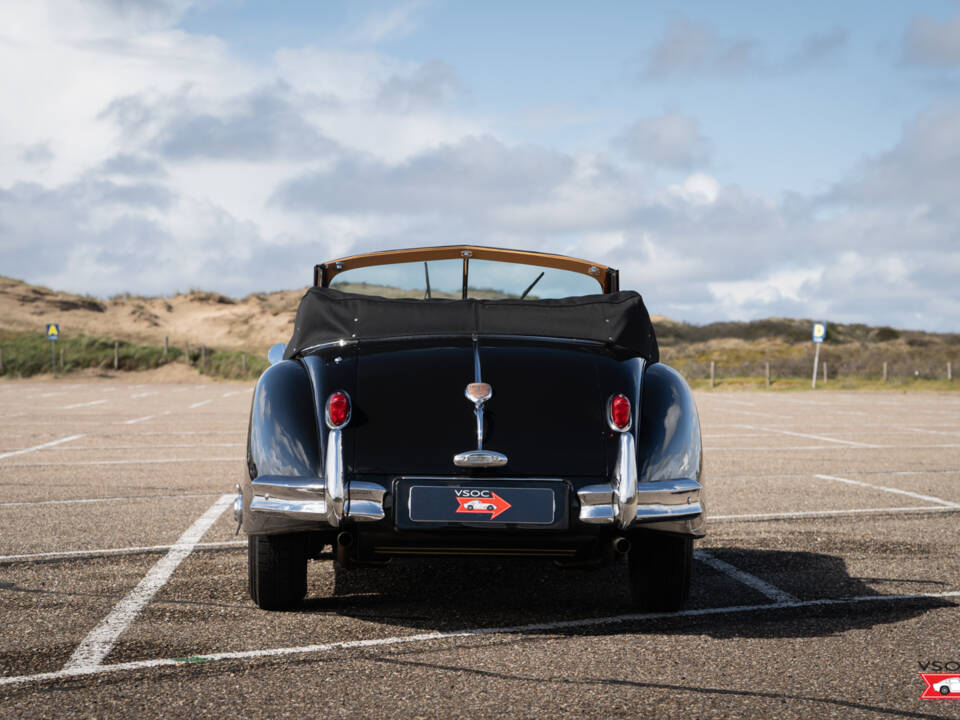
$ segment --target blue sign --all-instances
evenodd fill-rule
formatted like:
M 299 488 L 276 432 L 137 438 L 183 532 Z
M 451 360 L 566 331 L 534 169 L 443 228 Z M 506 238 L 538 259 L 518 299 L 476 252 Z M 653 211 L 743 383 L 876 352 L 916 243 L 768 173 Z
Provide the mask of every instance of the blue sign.
M 826 322 L 815 321 L 813 325 L 812 332 L 812 339 L 814 343 L 821 343 L 824 341 L 826 333 Z
M 60 332 L 59 325 L 54 323 L 55 324 L 46 324 L 46 336 L 48 340 L 54 341 L 58 340 Z

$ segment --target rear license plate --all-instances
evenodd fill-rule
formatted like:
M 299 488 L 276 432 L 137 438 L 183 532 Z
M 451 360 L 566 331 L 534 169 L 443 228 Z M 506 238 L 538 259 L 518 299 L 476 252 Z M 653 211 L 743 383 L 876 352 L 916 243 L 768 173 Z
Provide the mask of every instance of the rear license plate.
M 398 481 L 397 525 L 401 527 L 443 526 L 452 524 L 463 525 L 526 525 L 548 528 L 567 527 L 567 485 L 561 481 L 539 481 L 535 483 L 519 481 L 498 481 L 489 484 L 439 480 L 434 481 L 405 478 Z

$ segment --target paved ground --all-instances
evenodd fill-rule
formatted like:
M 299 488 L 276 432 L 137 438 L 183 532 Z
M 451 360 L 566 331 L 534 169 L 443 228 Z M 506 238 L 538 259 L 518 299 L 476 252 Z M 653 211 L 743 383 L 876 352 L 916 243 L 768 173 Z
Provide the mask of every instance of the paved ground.
M 298 613 L 264 613 L 246 596 L 246 546 L 235 537 L 228 496 L 240 474 L 251 387 L 239 384 L 159 385 L 62 381 L 0 383 L 0 716 L 15 717 L 219 715 L 223 716 L 468 717 L 960 717 L 960 702 L 921 699 L 920 661 L 960 661 L 960 555 L 957 526 L 960 509 L 960 396 L 881 393 L 700 393 L 711 521 L 698 553 L 690 610 L 671 616 L 635 615 L 628 602 L 623 566 L 597 571 L 562 571 L 542 562 L 410 561 L 380 570 L 335 572 L 329 560 L 311 563 L 308 604 Z

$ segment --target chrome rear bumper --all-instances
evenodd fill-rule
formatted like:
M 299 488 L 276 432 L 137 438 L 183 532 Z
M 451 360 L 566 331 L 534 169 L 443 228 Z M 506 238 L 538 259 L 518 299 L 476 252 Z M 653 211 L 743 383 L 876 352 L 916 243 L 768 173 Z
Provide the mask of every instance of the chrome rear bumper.
M 384 501 L 389 489 L 377 483 L 366 481 L 345 482 L 340 430 L 329 430 L 324 478 L 312 478 L 266 475 L 252 480 L 249 511 L 301 521 L 322 523 L 333 528 L 339 527 L 344 519 L 360 522 L 376 522 L 385 518 Z M 621 433 L 619 454 L 612 482 L 585 486 L 577 491 L 580 507 L 579 520 L 586 524 L 613 525 L 624 530 L 646 523 L 694 518 L 704 513 L 701 498 L 702 487 L 695 479 L 683 478 L 652 482 L 638 482 L 635 441 L 630 433 Z M 234 510 L 236 519 L 241 521 L 243 505 Z
M 385 518 L 383 503 L 387 489 L 376 483 L 364 481 L 344 482 L 341 429 L 331 429 L 328 434 L 323 478 L 313 478 L 267 475 L 252 479 L 249 512 L 284 517 L 302 521 L 317 521 L 338 528 L 345 517 L 358 522 L 374 522 Z
M 702 486 L 695 479 L 683 478 L 651 482 L 638 482 L 635 442 L 631 434 L 621 433 L 619 452 L 612 484 L 587 485 L 578 491 L 581 508 L 579 517 L 582 522 L 590 524 L 614 524 L 622 530 L 648 522 L 692 518 L 703 514 L 701 499 Z

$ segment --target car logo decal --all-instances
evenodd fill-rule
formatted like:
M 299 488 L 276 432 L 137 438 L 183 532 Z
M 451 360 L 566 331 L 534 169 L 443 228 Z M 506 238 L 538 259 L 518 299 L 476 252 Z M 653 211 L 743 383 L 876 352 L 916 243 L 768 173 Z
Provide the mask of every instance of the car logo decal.
M 454 490 L 459 505 L 456 512 L 466 514 L 491 514 L 488 519 L 492 520 L 511 508 L 511 504 L 494 492 L 486 490 Z

